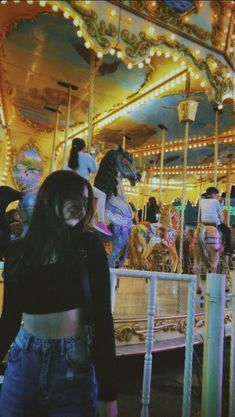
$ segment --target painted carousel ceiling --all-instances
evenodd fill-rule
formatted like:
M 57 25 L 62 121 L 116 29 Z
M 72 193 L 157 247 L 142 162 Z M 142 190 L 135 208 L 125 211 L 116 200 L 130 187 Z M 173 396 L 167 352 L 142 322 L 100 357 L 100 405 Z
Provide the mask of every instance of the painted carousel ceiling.
M 160 123 L 167 127 L 167 151 L 164 164 L 171 166 L 182 165 L 182 142 L 184 135 L 184 126 L 178 122 L 177 103 L 185 96 L 186 72 L 190 71 L 190 95 L 200 101 L 195 122 L 190 124 L 189 166 L 213 162 L 213 140 L 215 120 L 214 102 L 226 97 L 219 121 L 219 156 L 221 163 L 225 163 L 227 154 L 234 151 L 234 134 L 233 103 L 231 98 L 232 70 L 229 51 L 232 35 L 228 38 L 228 31 L 234 31 L 230 23 L 231 9 L 226 7 L 220 19 L 220 31 L 214 20 L 209 26 L 207 13 L 218 13 L 226 2 L 170 1 L 102 1 L 40 2 L 33 1 L 9 2 L 1 0 L 0 9 L 1 46 L 0 59 L 2 101 L 14 155 L 27 141 L 41 147 L 42 157 L 48 160 L 51 150 L 52 136 L 55 124 L 55 115 L 44 108 L 48 106 L 61 109 L 57 142 L 57 156 L 62 149 L 66 118 L 67 90 L 57 83 L 61 81 L 75 85 L 77 90 L 72 91 L 70 129 L 70 137 L 81 136 L 87 138 L 91 53 L 95 58 L 93 125 L 94 142 L 110 147 L 122 141 L 123 135 L 128 135 L 131 139 L 126 146 L 143 159 L 142 163 L 146 166 L 159 166 L 159 154 L 155 149 L 161 142 Z M 136 34 L 140 29 L 146 31 L 145 47 L 140 43 L 138 48 Z M 157 9 L 162 19 L 162 34 L 157 34 Z M 169 30 L 168 25 L 177 26 L 179 35 Z M 225 54 L 221 54 L 220 48 L 226 37 Z M 72 12 L 77 14 L 77 19 L 71 20 Z M 209 137 L 211 141 L 205 147 L 201 142 L 206 142 Z M 193 38 L 198 38 L 198 44 L 193 44 Z M 205 49 L 205 43 L 210 44 L 209 50 Z M 111 48 L 107 54 L 107 41 Z M 224 132 L 228 134 L 225 141 L 223 137 Z M 166 22 L 167 12 L 171 19 Z M 201 54 L 206 58 L 196 59 Z M 194 146 L 198 138 L 202 141 Z M 205 35 L 207 30 L 211 37 Z

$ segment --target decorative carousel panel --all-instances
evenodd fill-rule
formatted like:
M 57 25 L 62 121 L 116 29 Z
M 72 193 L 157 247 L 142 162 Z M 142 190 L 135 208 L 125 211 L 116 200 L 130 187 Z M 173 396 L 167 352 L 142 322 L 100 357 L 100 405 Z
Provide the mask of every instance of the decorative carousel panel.
M 38 186 L 42 178 L 43 172 L 43 161 L 40 155 L 39 150 L 36 146 L 32 145 L 26 145 L 23 149 L 17 156 L 13 169 L 13 175 L 16 182 L 20 190 L 26 191 L 34 189 Z

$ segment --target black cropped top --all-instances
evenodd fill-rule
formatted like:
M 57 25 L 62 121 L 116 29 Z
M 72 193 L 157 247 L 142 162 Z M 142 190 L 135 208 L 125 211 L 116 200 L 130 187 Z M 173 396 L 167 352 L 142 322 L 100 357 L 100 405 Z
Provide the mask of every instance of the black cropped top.
M 60 312 L 81 307 L 83 300 L 81 269 L 81 262 L 73 255 L 66 258 L 62 263 L 58 262 L 41 266 L 36 270 L 23 276 L 21 280 L 15 282 L 11 275 L 11 268 L 6 255 L 4 270 L 4 293 L 2 315 L 0 321 L 0 361 L 2 361 L 7 352 L 19 329 L 23 312 L 31 314 L 42 314 Z M 116 397 L 114 370 L 115 366 L 115 349 L 114 334 L 110 298 L 110 283 L 109 268 L 105 251 L 102 242 L 94 233 L 85 232 L 80 235 L 81 244 L 87 255 L 87 261 L 92 303 L 94 338 L 94 361 L 98 386 L 98 399 L 104 401 L 113 401 Z

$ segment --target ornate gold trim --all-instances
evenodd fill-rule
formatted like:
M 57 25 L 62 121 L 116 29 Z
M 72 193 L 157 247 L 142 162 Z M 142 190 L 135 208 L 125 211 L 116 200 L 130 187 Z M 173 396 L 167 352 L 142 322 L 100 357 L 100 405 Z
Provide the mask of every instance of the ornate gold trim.
M 114 320 L 114 324 L 115 338 L 118 342 L 129 343 L 135 336 L 140 342 L 144 342 L 146 340 L 147 328 L 147 318 L 145 319 L 123 319 L 123 321 L 120 319 Z M 154 321 L 154 333 L 165 332 L 177 332 L 182 335 L 185 335 L 186 331 L 187 321 L 187 315 L 180 315 L 179 317 L 175 316 L 171 317 L 157 318 Z M 195 316 L 194 325 L 194 330 L 200 329 L 205 326 L 205 313 L 200 313 Z M 232 311 L 228 309 L 225 313 L 224 318 L 224 325 L 231 324 L 232 320 Z

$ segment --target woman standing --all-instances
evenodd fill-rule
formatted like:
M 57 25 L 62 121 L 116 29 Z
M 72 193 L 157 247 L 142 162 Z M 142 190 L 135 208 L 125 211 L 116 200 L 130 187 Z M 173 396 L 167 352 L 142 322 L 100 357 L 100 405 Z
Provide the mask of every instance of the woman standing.
M 75 138 L 72 142 L 72 147 L 70 153 L 68 164 L 69 168 L 75 171 L 80 175 L 89 181 L 90 177 L 90 173 L 96 173 L 98 170 L 96 163 L 93 157 L 89 153 L 85 152 L 86 148 L 86 144 L 84 140 L 79 138 Z M 97 200 L 97 205 L 98 223 L 93 227 L 97 230 L 105 235 L 112 236 L 112 234 L 105 223 L 104 220 L 106 197 L 104 192 L 93 186 L 93 190 L 94 196 Z
M 0 360 L 3 359 L 13 341 L 9 354 L 0 401 L 0 417 L 32 417 L 36 416 L 59 417 L 117 417 L 117 409 L 114 379 L 115 344 L 110 299 L 109 267 L 103 245 L 95 234 L 84 231 L 84 227 L 93 215 L 93 191 L 88 181 L 71 171 L 57 171 L 47 177 L 39 190 L 28 232 L 22 240 L 11 245 L 6 255 L 4 270 L 4 292 L 3 309 L 0 324 Z M 92 324 L 93 331 L 92 352 L 90 334 L 88 324 Z M 20 324 L 23 313 L 23 325 Z M 97 382 L 98 384 L 98 402 L 97 399 Z

